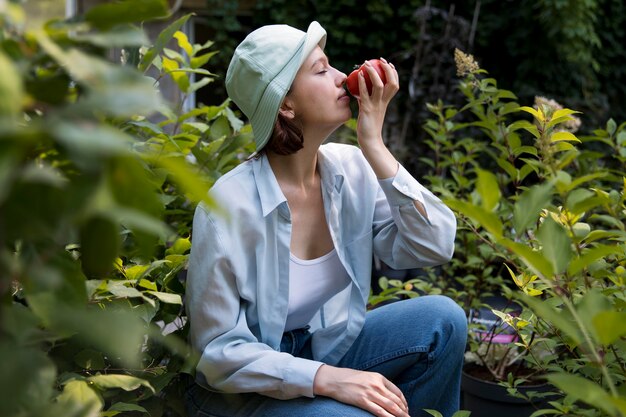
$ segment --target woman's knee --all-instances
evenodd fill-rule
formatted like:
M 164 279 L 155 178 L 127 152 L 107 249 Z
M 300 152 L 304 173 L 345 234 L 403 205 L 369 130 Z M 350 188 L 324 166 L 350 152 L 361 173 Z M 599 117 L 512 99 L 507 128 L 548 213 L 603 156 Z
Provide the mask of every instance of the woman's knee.
M 436 295 L 432 297 L 433 310 L 437 317 L 444 331 L 448 336 L 448 342 L 452 349 L 461 353 L 464 351 L 467 341 L 467 317 L 465 312 L 455 301 L 448 297 Z
M 422 311 L 426 310 L 433 323 L 437 323 L 441 330 L 448 335 L 451 343 L 461 346 L 464 350 L 467 338 L 467 317 L 464 310 L 453 300 L 447 296 L 437 295 L 431 295 L 427 296 L 423 296 L 413 300 L 421 300 L 421 307 Z

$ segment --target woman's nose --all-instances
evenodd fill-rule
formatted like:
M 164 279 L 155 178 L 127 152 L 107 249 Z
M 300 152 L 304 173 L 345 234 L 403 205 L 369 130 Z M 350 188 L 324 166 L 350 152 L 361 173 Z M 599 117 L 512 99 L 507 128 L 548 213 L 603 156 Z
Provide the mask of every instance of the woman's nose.
M 345 82 L 347 78 L 346 74 L 338 70 L 336 70 L 338 74 L 337 75 L 338 85 L 343 85 Z

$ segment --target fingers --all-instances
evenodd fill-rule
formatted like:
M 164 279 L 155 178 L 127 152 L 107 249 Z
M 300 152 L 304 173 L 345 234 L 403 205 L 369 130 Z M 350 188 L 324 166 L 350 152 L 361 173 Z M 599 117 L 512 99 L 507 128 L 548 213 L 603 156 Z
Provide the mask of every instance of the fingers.
M 361 70 L 359 73 L 359 81 L 360 97 L 368 99 L 369 97 L 374 101 L 381 100 L 388 101 L 396 94 L 399 89 L 399 77 L 397 72 L 394 67 L 383 58 L 380 58 L 381 66 L 385 74 L 386 81 L 384 83 L 378 73 L 369 61 L 366 61 L 363 66 L 368 75 L 372 85 L 372 91 L 371 96 L 365 86 L 365 78 Z M 361 83 L 361 79 L 363 79 L 363 86 Z
M 386 388 L 395 395 L 398 400 L 399 405 L 403 410 L 408 412 L 408 403 L 402 392 L 397 386 L 387 379 L 385 377 L 384 381 Z
M 390 395 L 387 392 L 387 395 L 382 394 L 374 395 L 373 402 L 382 408 L 386 412 L 390 414 L 395 417 L 409 417 L 408 411 L 405 407 L 400 405 L 400 401 L 398 397 Z
M 396 84 L 399 86 L 399 76 L 397 71 L 396 70 L 394 65 L 385 59 L 381 57 L 380 60 L 384 63 L 383 67 L 387 81 L 388 85 L 391 81 L 391 83 Z

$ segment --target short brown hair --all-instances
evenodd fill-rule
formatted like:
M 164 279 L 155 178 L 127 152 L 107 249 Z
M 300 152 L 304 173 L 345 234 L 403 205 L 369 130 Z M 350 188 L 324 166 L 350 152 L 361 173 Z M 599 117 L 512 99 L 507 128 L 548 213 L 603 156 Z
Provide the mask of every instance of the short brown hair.
M 303 148 L 303 143 L 304 139 L 300 125 L 295 121 L 284 116 L 279 113 L 269 142 L 262 150 L 268 150 L 280 155 L 290 155 L 295 153 L 299 150 Z

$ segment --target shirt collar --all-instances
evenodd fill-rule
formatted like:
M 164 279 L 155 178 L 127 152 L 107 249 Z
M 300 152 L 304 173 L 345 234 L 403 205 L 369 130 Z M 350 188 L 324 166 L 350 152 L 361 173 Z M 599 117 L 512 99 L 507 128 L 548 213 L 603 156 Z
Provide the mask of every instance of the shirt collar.
M 318 162 L 321 179 L 324 187 L 328 190 L 340 192 L 342 188 L 344 179 L 342 172 L 341 166 L 336 163 L 327 151 L 323 145 L 318 152 Z
M 261 204 L 263 215 L 265 217 L 283 203 L 287 202 L 286 198 L 282 192 L 272 169 L 267 158 L 267 155 L 263 153 L 258 157 L 252 159 L 254 176 Z M 322 182 L 322 186 L 327 190 L 340 192 L 342 188 L 344 179 L 340 166 L 327 155 L 323 145 L 318 152 L 318 160 L 320 175 Z
M 253 167 L 253 171 L 264 218 L 266 216 L 274 210 L 281 204 L 287 201 L 286 198 L 282 192 L 267 158 L 267 156 L 263 153 L 257 158 L 252 158 Z

